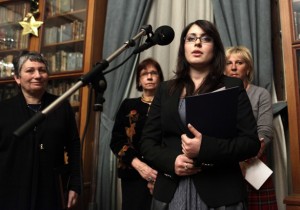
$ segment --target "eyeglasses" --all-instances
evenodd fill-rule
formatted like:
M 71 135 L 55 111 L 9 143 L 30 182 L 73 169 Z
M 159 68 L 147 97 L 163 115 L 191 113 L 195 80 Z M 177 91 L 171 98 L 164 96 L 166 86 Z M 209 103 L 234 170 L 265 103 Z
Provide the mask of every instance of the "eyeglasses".
M 185 42 L 189 43 L 193 43 L 197 41 L 198 38 L 202 44 L 205 43 L 210 43 L 214 40 L 209 36 L 205 35 L 198 37 L 194 35 L 189 35 L 184 38 Z
M 149 72 L 142 72 L 140 75 L 140 77 L 146 77 L 150 74 L 152 76 L 158 76 L 158 72 L 156 71 L 153 71 Z

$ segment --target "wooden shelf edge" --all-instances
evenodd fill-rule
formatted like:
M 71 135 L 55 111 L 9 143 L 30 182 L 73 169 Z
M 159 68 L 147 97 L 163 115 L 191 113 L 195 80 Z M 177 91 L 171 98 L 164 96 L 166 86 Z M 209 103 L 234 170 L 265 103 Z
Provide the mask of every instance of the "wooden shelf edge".
M 288 196 L 284 199 L 284 203 L 287 205 L 292 206 L 300 206 L 300 194 L 293 194 Z

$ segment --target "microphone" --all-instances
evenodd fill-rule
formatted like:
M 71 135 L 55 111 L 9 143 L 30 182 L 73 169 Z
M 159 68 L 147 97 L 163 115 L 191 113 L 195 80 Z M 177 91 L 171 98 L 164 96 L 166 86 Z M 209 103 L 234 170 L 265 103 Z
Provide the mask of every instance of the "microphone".
M 140 46 L 133 51 L 134 55 L 135 54 L 139 53 L 157 44 L 160 45 L 167 45 L 171 43 L 173 41 L 174 37 L 174 30 L 169 26 L 165 25 L 163 26 L 159 26 L 161 27 L 157 28 L 153 35 L 153 36 L 147 38 L 145 43 Z

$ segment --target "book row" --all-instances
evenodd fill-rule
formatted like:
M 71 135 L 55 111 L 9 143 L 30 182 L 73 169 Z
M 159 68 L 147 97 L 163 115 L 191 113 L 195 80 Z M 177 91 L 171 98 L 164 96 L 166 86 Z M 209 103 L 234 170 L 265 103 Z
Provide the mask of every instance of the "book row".
M 62 80 L 53 80 L 49 82 L 48 87 L 48 92 L 59 96 L 66 92 L 68 90 L 74 85 L 75 85 L 76 81 L 68 80 L 60 81 Z M 69 102 L 70 102 L 72 106 L 79 106 L 80 102 L 80 90 L 78 89 L 77 91 L 72 94 L 69 98 Z
M 50 93 L 57 95 L 61 95 L 69 89 L 75 84 L 75 82 L 66 80 L 62 81 L 50 81 L 48 87 L 47 91 Z M 18 94 L 19 90 L 19 89 L 16 84 L 8 84 L 4 85 L 1 85 L 0 88 L 0 101 L 3 100 L 8 99 Z M 77 90 L 76 92 L 69 97 L 69 101 L 72 106 L 79 106 L 80 102 L 80 90 Z
M 54 44 L 62 42 L 70 41 L 75 40 L 80 40 L 84 39 L 85 33 L 85 21 L 81 21 L 75 20 L 75 21 L 58 26 L 46 27 L 45 30 L 45 36 L 44 41 L 45 45 Z
M 47 53 L 45 56 L 48 61 L 49 68 L 49 72 L 51 73 L 67 71 L 81 70 L 83 66 L 82 67 L 83 61 L 83 54 L 80 52 L 67 52 L 62 50 L 55 53 Z M 13 55 L 8 55 L 0 59 L 0 79 L 3 78 L 12 77 L 13 75 Z
M 47 7 L 47 16 L 53 16 L 60 15 L 66 13 L 71 12 L 82 9 L 86 8 L 86 5 L 81 2 L 82 1 L 68 0 L 47 0 L 46 9 Z
M 19 4 L 9 4 L 4 6 L 0 6 L 0 24 L 13 23 L 20 21 L 24 18 L 30 8 L 28 4 L 21 3 Z
M 54 53 L 46 53 L 45 56 L 48 61 L 49 67 L 49 71 L 53 73 L 54 72 L 72 71 L 76 70 L 80 70 L 82 69 L 83 59 L 83 53 L 79 52 L 67 52 L 63 50 L 61 50 Z

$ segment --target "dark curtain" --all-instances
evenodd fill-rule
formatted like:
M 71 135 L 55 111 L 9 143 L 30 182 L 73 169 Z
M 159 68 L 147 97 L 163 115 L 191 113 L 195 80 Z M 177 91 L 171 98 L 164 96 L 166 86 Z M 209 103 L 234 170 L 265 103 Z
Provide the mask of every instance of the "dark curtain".
M 266 88 L 271 94 L 272 84 L 273 67 L 272 54 L 271 31 L 271 4 L 270 0 L 212 0 L 216 25 L 221 35 L 225 47 L 240 45 L 243 45 L 247 47 L 251 50 L 253 56 L 254 62 L 255 75 L 253 83 L 259 86 Z
M 274 104 L 273 105 L 273 113 L 277 112 L 276 110 L 281 109 L 286 106 L 286 103 L 277 103 L 277 98 L 275 90 L 272 86 L 273 82 L 273 70 L 272 49 L 271 28 L 272 24 L 271 17 L 271 0 L 212 0 L 215 20 L 218 29 L 221 35 L 225 47 L 239 45 L 243 45 L 249 48 L 253 54 L 255 75 L 253 83 L 257 85 L 265 88 L 271 93 Z M 274 132 L 273 144 L 269 156 L 269 160 L 273 160 L 272 168 L 273 168 L 278 209 L 282 209 L 286 207 L 283 203 L 283 199 L 287 194 L 287 171 L 286 167 L 287 163 L 286 148 L 286 143 L 282 121 L 280 116 L 276 115 L 273 120 Z

